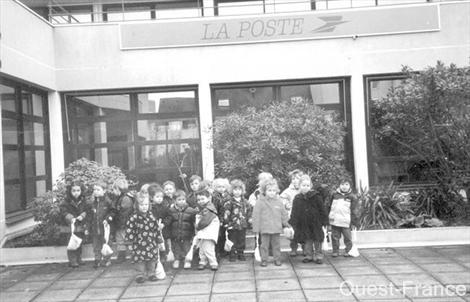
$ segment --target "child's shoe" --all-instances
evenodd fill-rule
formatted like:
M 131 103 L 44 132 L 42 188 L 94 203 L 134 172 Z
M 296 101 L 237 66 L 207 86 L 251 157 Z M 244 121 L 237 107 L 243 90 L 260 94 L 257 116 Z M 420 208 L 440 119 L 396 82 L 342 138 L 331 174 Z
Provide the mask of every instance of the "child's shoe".
M 276 266 L 281 266 L 282 264 L 280 260 L 275 260 L 274 263 Z
M 301 261 L 304 263 L 309 263 L 315 261 L 313 259 L 309 258 L 305 258 Z
M 263 260 L 260 265 L 262 267 L 266 267 L 267 265 L 267 261 Z
M 143 276 L 139 276 L 136 278 L 136 282 L 138 283 L 142 283 L 145 282 L 145 277 Z
M 334 253 L 333 251 L 331 256 L 335 258 L 339 256 L 339 254 L 336 250 Z
M 317 264 L 323 264 L 323 260 L 321 258 L 317 258 L 314 262 Z
M 174 269 L 178 269 L 180 265 L 180 264 L 179 260 L 175 260 L 173 263 L 173 267 Z
M 346 252 L 342 255 L 345 257 L 353 257 L 348 253 L 350 252 Z
M 296 257 L 297 255 L 297 251 L 293 250 L 291 250 L 289 254 L 290 257 Z
M 95 258 L 93 268 L 95 268 L 95 269 L 99 267 L 100 267 L 101 261 L 100 260 L 96 260 Z
M 157 275 L 152 275 L 150 276 L 149 276 L 148 280 L 152 282 L 154 282 L 158 280 L 159 279 L 155 276 Z
M 126 252 L 124 251 L 119 251 L 117 256 L 116 263 L 121 263 L 125 262 L 126 258 Z
M 107 267 L 111 266 L 111 261 L 108 259 L 103 259 L 101 265 L 102 266 Z
M 218 265 L 211 265 L 210 267 L 212 271 L 217 271 L 218 269 Z
M 198 270 L 204 270 L 206 265 L 202 264 L 199 264 L 198 266 Z
M 184 269 L 190 269 L 191 267 L 191 262 L 187 261 L 185 261 L 184 264 Z
M 236 260 L 236 254 L 233 252 L 231 252 L 229 257 L 229 261 L 231 262 L 235 262 Z

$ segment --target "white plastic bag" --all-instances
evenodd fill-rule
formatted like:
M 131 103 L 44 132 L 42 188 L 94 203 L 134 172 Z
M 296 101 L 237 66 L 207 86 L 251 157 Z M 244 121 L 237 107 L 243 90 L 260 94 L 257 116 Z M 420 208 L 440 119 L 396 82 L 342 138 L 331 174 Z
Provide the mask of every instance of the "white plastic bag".
M 158 280 L 162 280 L 166 278 L 166 273 L 162 264 L 160 260 L 161 259 L 158 259 L 155 271 L 155 274 Z
M 105 242 L 102 247 L 101 252 L 101 254 L 105 257 L 111 256 L 113 254 L 113 250 L 111 248 L 108 243 L 109 242 L 110 230 L 110 226 L 107 222 L 105 225 L 104 223 L 104 236 Z
M 172 253 L 171 240 L 169 239 L 167 239 L 168 247 L 168 252 L 166 257 L 166 261 L 169 262 L 173 262 L 175 259 L 173 251 Z
M 353 244 L 353 245 L 351 249 L 348 253 L 350 256 L 355 257 L 359 257 L 360 255 L 359 251 L 355 244 L 355 243 L 357 239 L 357 231 L 355 227 L 354 226 L 351 233 L 351 237 Z
M 323 251 L 330 250 L 331 248 L 331 239 L 329 235 L 331 235 L 327 232 L 327 228 L 326 227 L 322 227 L 325 237 L 322 243 L 322 249 Z
M 80 246 L 83 240 L 74 234 L 75 226 L 75 220 L 71 225 L 71 235 L 67 246 L 67 250 L 77 250 Z
M 233 242 L 228 238 L 228 231 L 226 231 L 225 234 L 226 241 L 225 242 L 224 249 L 226 252 L 230 252 L 233 246 Z
M 294 239 L 294 235 L 295 233 L 293 228 L 289 226 L 290 227 L 286 227 L 283 229 L 283 233 L 284 237 L 285 237 L 290 240 Z
M 261 258 L 259 248 L 258 237 L 259 236 L 255 235 L 255 244 L 254 257 L 257 262 L 261 262 Z
M 192 244 L 188 252 L 185 257 L 185 262 L 192 262 L 193 258 L 194 250 L 194 248 L 198 241 L 197 237 L 194 237 L 193 240 Z

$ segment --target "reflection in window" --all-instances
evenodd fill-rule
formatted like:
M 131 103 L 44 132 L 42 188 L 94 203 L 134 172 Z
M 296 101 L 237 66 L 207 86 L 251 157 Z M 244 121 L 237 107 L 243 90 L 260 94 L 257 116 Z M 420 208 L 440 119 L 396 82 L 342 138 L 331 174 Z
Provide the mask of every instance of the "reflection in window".
M 217 8 L 219 16 L 238 15 L 253 14 L 262 14 L 264 11 L 264 1 L 253 0 L 249 1 L 233 1 L 225 0 L 221 1 L 219 0 Z
M 138 107 L 139 113 L 160 113 L 183 112 L 192 112 L 196 111 L 196 104 L 195 95 L 193 91 L 183 91 L 179 92 L 166 92 L 137 94 L 138 102 Z
M 3 85 L 0 84 L 0 91 L 1 105 L 1 109 L 9 111 L 16 112 L 15 97 L 15 89 L 12 87 L 7 86 Z
M 215 90 L 215 109 L 218 110 L 228 111 L 229 110 L 236 110 L 245 107 L 250 106 L 261 107 L 264 105 L 271 103 L 274 99 L 273 87 L 269 86 L 270 87 L 255 87 L 243 88 L 223 89 L 219 89 Z
M 172 2 L 164 3 L 164 2 L 156 4 L 156 9 L 155 13 L 156 15 L 156 19 L 183 18 L 186 18 L 202 16 L 202 9 L 197 5 L 203 2 L 195 1 L 188 1 L 186 2 L 176 2 L 170 3 Z
M 4 164 L 3 171 L 5 179 L 18 179 L 20 176 L 19 171 L 20 173 L 19 165 L 20 167 L 19 160 L 19 155 L 17 150 L 3 150 L 3 160 Z
M 91 115 L 96 116 L 115 116 L 128 115 L 130 111 L 130 102 L 129 95 L 123 94 L 125 95 L 108 95 L 86 96 L 77 98 L 73 98 L 74 104 L 75 112 L 74 116 L 83 116 L 87 117 Z
M 93 22 L 92 11 L 92 6 L 68 6 L 56 7 L 52 6 L 51 8 L 50 19 L 51 23 L 56 24 L 79 23 L 89 23 Z
M 18 125 L 17 120 L 5 118 L 2 117 L 2 132 L 3 144 L 8 144 L 17 145 L 18 143 Z
M 139 140 L 144 140 L 148 141 L 155 140 L 164 140 L 187 139 L 195 139 L 199 138 L 199 131 L 196 119 L 192 118 L 187 119 L 167 120 L 139 120 L 137 124 L 138 134 Z
M 147 20 L 151 19 L 151 10 L 152 10 L 151 6 L 146 5 L 138 6 L 133 6 L 125 5 L 123 8 L 120 4 L 119 6 L 111 6 L 105 8 L 106 14 L 106 20 L 111 22 L 126 21 Z
M 311 5 L 310 1 L 288 0 L 265 0 L 265 5 L 266 13 L 292 12 L 307 11 L 311 10 Z

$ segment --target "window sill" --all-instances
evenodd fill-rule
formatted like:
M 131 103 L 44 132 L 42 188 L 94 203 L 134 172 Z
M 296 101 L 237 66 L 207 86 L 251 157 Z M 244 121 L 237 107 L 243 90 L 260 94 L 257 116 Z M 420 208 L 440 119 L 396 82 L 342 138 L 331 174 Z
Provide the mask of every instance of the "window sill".
M 17 223 L 30 218 L 33 217 L 31 210 L 27 209 L 29 210 L 16 211 L 18 212 L 11 213 L 6 215 L 6 224 L 9 225 Z

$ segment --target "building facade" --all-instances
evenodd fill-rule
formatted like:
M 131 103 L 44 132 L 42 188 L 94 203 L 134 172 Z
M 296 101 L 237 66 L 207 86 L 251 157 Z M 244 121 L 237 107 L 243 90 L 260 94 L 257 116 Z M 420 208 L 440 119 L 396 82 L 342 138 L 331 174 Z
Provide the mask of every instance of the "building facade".
M 209 179 L 214 177 L 214 153 L 211 142 L 211 126 L 217 118 L 247 105 L 259 106 L 278 100 L 305 98 L 328 111 L 335 112 L 344 123 L 347 133 L 345 153 L 347 167 L 354 176 L 357 188 L 391 181 L 410 182 L 414 180 L 408 169 L 413 161 L 377 149 L 369 133 L 370 100 L 385 96 L 389 88 L 398 84 L 403 77 L 399 70 L 405 65 L 419 71 L 440 61 L 461 66 L 468 64 L 470 49 L 470 1 L 384 1 L 380 0 L 264 1 L 108 1 L 26 1 L 0 0 L 0 84 L 2 125 L 0 170 L 0 240 L 14 235 L 32 225 L 26 202 L 52 187 L 55 180 L 70 162 L 83 157 L 108 165 L 115 165 L 145 181 L 178 180 L 179 168 L 186 174 L 199 174 Z

